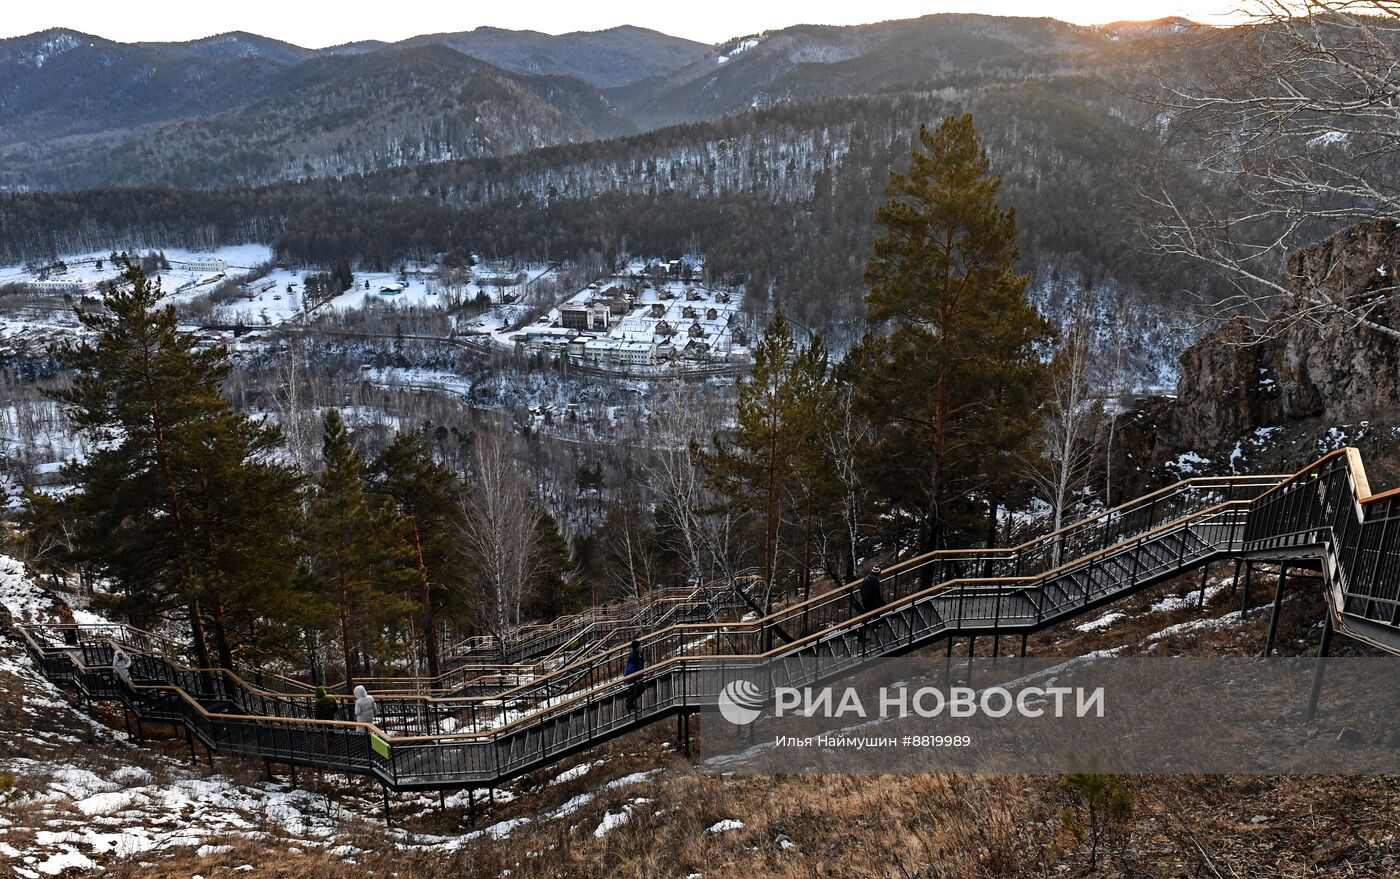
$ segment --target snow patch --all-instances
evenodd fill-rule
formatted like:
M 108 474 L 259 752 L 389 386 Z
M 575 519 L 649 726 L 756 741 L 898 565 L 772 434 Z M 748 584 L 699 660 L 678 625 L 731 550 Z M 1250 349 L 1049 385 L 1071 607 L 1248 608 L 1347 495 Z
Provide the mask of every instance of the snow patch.
M 605 812 L 604 817 L 594 831 L 594 838 L 601 838 L 612 830 L 624 825 L 631 819 L 631 806 L 625 806 L 620 812 Z
M 1090 632 L 1104 629 L 1124 618 L 1125 614 L 1117 612 L 1109 612 L 1095 619 L 1074 627 L 1076 631 L 1083 632 Z
M 761 34 L 745 38 L 736 43 L 732 48 L 728 48 L 724 53 L 717 56 L 716 63 L 721 65 L 726 63 L 733 58 L 757 46 L 764 35 Z

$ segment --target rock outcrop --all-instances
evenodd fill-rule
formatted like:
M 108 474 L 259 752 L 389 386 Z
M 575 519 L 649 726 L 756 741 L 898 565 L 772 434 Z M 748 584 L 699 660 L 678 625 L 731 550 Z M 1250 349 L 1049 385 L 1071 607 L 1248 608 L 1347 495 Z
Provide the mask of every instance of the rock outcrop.
M 1386 220 L 1355 225 L 1294 254 L 1287 263 L 1291 294 L 1283 298 L 1275 315 L 1261 328 L 1239 318 L 1213 330 L 1183 353 L 1176 397 L 1146 399 L 1120 417 L 1118 428 L 1121 442 L 1115 468 L 1122 476 L 1120 491 L 1130 493 L 1192 474 L 1293 469 L 1320 453 L 1344 443 L 1368 445 L 1368 460 L 1379 460 L 1381 470 L 1400 470 L 1394 425 L 1400 425 L 1400 340 L 1377 327 L 1400 327 L 1400 299 L 1395 290 L 1400 265 L 1400 225 Z M 1345 309 L 1316 307 L 1319 301 L 1343 303 Z

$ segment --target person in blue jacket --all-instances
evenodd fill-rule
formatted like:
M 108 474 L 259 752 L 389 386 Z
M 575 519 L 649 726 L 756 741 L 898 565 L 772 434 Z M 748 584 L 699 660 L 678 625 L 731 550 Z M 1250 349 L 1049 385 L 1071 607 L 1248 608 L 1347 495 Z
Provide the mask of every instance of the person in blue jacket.
M 639 640 L 632 640 L 624 668 L 624 677 L 635 675 L 642 671 L 645 663 L 640 650 L 640 644 Z M 639 677 L 629 683 L 626 700 L 627 711 L 635 711 L 638 707 L 642 691 L 642 681 Z

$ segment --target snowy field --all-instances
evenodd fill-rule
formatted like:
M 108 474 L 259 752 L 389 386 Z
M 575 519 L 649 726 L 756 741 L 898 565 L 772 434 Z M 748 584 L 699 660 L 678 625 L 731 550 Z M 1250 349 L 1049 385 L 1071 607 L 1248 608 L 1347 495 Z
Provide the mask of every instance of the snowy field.
M 209 286 L 218 272 L 214 265 L 221 261 L 225 264 L 227 277 L 239 277 L 272 260 L 272 249 L 264 244 L 251 243 L 226 246 L 212 250 L 198 251 L 175 248 L 155 249 L 163 253 L 171 269 L 158 271 L 164 291 L 179 298 L 189 298 L 204 292 L 199 288 Z M 47 279 L 55 293 L 67 292 L 55 285 L 73 285 L 92 289 L 102 282 L 112 280 L 119 276 L 121 268 L 110 261 L 112 249 L 105 251 L 61 256 L 60 261 L 67 267 L 63 272 L 51 271 Z M 43 283 L 32 268 L 21 265 L 0 266 L 0 285 Z M 129 251 L 134 260 L 152 249 L 134 249 Z
M 527 287 L 552 273 L 549 266 L 537 265 L 509 269 L 478 265 L 469 282 L 446 286 L 439 281 L 437 266 L 408 265 L 405 272 L 354 272 L 354 284 L 350 289 L 313 309 L 312 315 L 330 312 L 342 312 L 374 307 L 449 307 L 476 299 L 482 292 L 494 303 L 522 297 Z M 239 323 L 269 326 L 302 319 L 304 308 L 304 280 L 317 270 L 304 268 L 278 268 L 242 286 L 245 296 L 216 308 L 212 318 L 217 323 Z M 507 285 L 490 283 L 488 279 L 506 275 L 520 282 Z
M 257 271 L 274 260 L 273 250 L 265 244 L 242 244 L 204 251 L 167 248 L 162 251 L 170 267 L 154 273 L 172 302 L 178 305 L 192 304 L 224 280 L 242 281 L 237 298 L 215 307 L 209 318 L 216 323 L 269 326 L 304 319 L 304 279 L 322 269 L 307 266 L 275 268 L 265 274 Z M 484 262 L 474 268 L 469 281 L 443 286 L 437 265 L 405 262 L 393 272 L 354 272 L 354 287 L 313 309 L 313 314 L 376 307 L 449 307 L 484 295 L 499 307 L 477 321 L 476 330 L 489 331 L 508 324 L 513 314 L 511 303 L 524 297 L 528 287 L 552 275 L 552 267 L 541 264 L 518 265 Z M 66 324 L 70 301 L 93 294 L 100 283 L 117 278 L 121 269 L 111 261 L 110 251 L 63 255 L 49 265 L 0 265 L 0 286 L 21 285 L 32 295 L 30 315 L 0 322 L 0 346 L 9 334 L 22 334 L 35 325 Z M 144 249 L 130 251 L 134 259 L 152 251 Z

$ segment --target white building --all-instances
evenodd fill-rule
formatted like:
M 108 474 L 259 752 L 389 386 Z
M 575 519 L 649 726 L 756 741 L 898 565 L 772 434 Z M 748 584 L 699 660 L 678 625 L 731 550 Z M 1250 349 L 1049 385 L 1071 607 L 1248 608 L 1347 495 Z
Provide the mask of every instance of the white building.
M 655 344 L 648 341 L 634 341 L 605 338 L 590 340 L 584 346 L 585 357 L 600 365 L 628 366 L 635 365 L 649 365 L 655 362 Z
M 228 264 L 226 260 L 222 259 L 204 259 L 178 263 L 183 267 L 193 271 L 202 272 L 207 272 L 222 275 L 227 273 Z
M 80 280 L 38 280 L 27 283 L 30 288 L 40 292 L 59 293 L 72 293 L 81 294 L 89 292 L 95 289 L 95 285 L 89 282 Z

